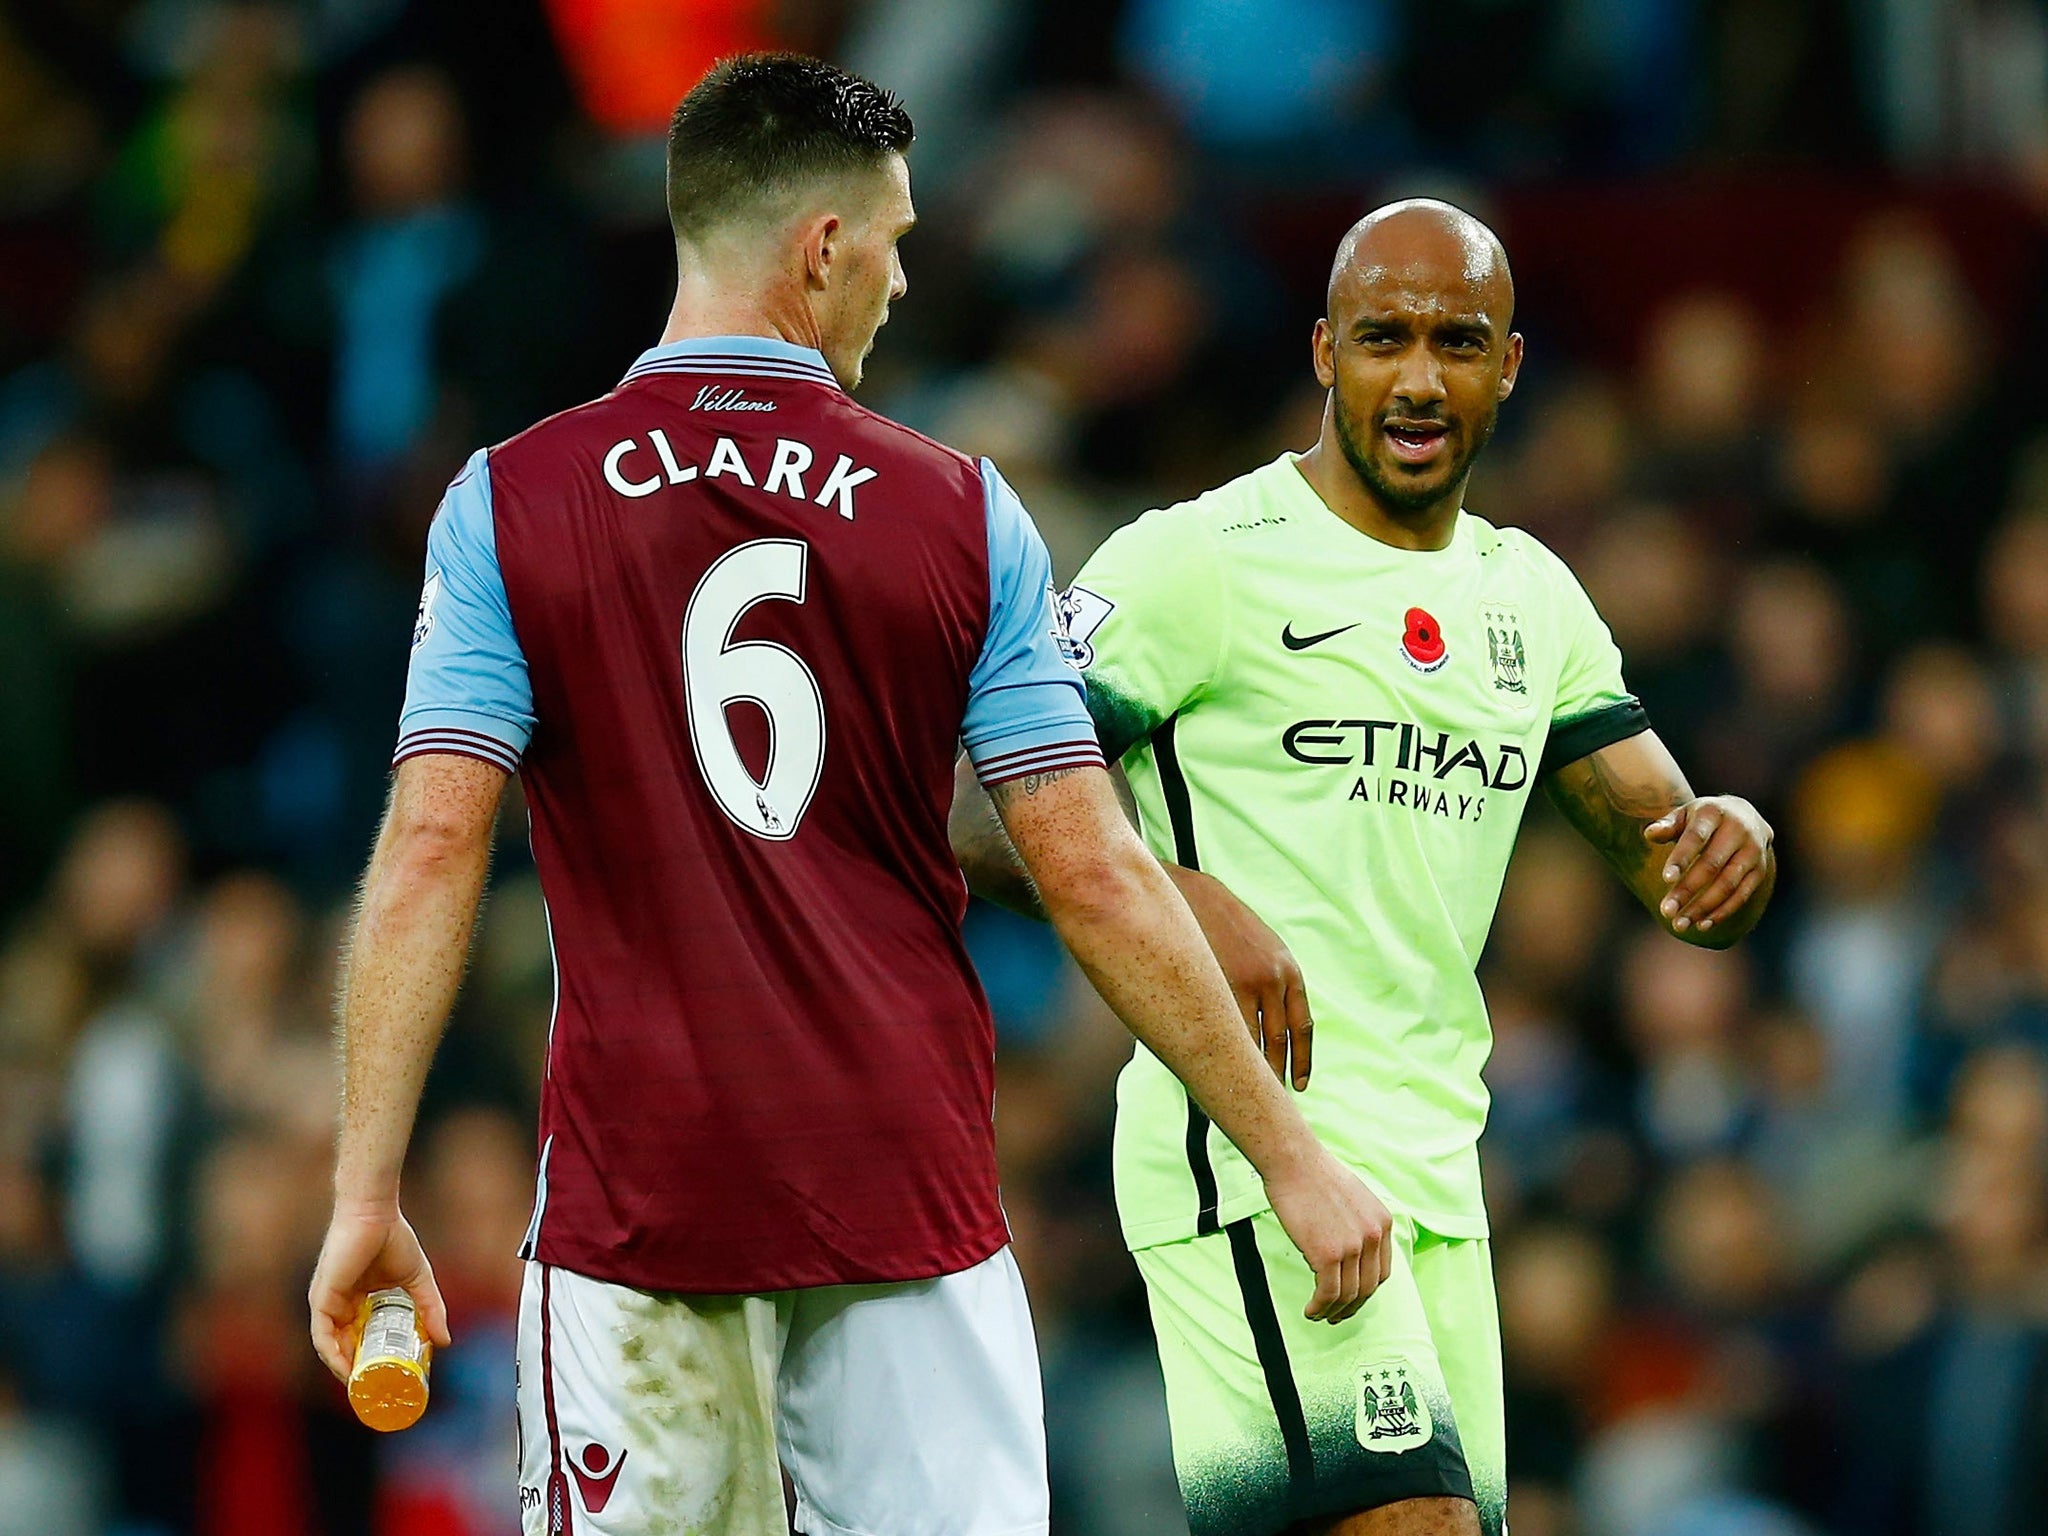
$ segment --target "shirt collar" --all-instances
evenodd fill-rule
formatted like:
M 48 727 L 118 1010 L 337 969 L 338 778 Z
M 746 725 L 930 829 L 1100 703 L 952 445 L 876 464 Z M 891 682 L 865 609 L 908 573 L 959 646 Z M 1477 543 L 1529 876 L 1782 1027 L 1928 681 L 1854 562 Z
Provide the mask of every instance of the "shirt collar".
M 718 375 L 739 378 L 771 378 L 820 383 L 839 388 L 838 381 L 818 349 L 797 345 L 778 338 L 755 336 L 690 337 L 651 348 L 642 353 L 620 382 L 628 382 L 651 374 L 671 372 Z
M 1265 468 L 1283 488 L 1280 495 L 1299 507 L 1307 523 L 1354 553 L 1367 553 L 1401 561 L 1427 561 L 1451 556 L 1470 540 L 1467 527 L 1474 519 L 1461 507 L 1453 522 L 1451 539 L 1440 550 L 1415 550 L 1389 544 L 1353 526 L 1330 507 L 1300 469 L 1301 452 L 1287 451 Z

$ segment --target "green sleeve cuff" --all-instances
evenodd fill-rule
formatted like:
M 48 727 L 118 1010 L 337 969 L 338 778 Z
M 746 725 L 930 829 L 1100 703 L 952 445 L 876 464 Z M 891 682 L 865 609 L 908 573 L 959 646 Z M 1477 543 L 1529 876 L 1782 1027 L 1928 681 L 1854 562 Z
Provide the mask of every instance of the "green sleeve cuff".
M 1112 764 L 1116 763 L 1134 746 L 1148 738 L 1161 722 L 1159 716 L 1143 703 L 1120 690 L 1100 672 L 1086 675 L 1087 703 L 1105 759 Z

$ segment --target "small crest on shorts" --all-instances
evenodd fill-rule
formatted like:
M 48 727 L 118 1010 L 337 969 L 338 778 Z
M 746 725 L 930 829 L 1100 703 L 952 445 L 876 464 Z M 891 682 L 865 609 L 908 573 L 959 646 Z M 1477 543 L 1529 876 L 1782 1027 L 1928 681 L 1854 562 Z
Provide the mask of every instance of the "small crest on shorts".
M 1356 1422 L 1357 1439 L 1367 1450 L 1400 1454 L 1430 1441 L 1435 1429 L 1428 1407 L 1413 1384 L 1406 1361 L 1384 1360 L 1361 1367 Z

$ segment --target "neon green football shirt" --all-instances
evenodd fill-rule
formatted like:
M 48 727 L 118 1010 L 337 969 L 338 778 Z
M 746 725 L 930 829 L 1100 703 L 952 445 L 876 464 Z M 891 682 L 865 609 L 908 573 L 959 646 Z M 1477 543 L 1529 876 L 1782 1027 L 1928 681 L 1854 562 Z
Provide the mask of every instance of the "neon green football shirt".
M 1298 1102 L 1323 1141 L 1424 1229 L 1449 1237 L 1486 1234 L 1476 1147 L 1489 1105 L 1481 1075 L 1492 1037 L 1475 971 L 1526 802 L 1542 772 L 1647 728 L 1607 629 L 1569 569 L 1530 535 L 1462 512 L 1443 551 L 1401 551 L 1354 530 L 1328 509 L 1288 455 L 1193 501 L 1143 515 L 1104 543 L 1060 602 L 1073 659 L 1084 668 L 1097 725 L 1107 747 L 1133 742 L 1123 759 L 1153 852 L 1218 876 L 1280 935 L 1301 964 L 1316 1025 L 1311 1084 Z M 1213 1230 L 1266 1207 L 1262 1181 L 1142 1045 L 1119 1079 L 1115 1158 L 1117 1197 L 1127 1243 L 1136 1249 Z

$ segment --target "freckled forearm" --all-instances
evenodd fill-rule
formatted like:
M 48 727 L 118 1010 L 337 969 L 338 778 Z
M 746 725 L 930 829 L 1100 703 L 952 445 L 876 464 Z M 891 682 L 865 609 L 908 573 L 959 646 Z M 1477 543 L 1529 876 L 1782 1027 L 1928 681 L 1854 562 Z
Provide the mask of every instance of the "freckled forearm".
M 997 787 L 996 801 L 1038 884 L 1055 927 L 1079 967 L 1117 1016 L 1186 1086 L 1191 1096 L 1264 1177 L 1273 1177 L 1300 1162 L 1314 1147 L 1313 1138 L 1251 1039 L 1202 930 L 1160 865 L 1132 832 L 1108 787 L 1088 784 L 1098 768 L 1047 774 L 1035 790 L 1027 779 Z
M 488 838 L 458 845 L 387 829 L 372 861 L 342 978 L 340 1032 L 343 1079 L 335 1184 L 337 1199 L 368 1206 L 393 1201 L 421 1090 L 460 982 L 488 865 Z

